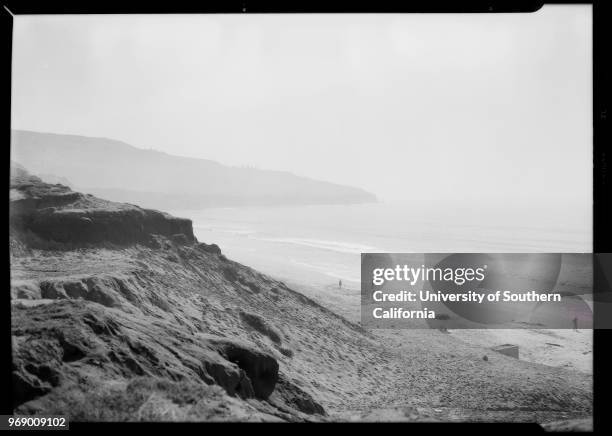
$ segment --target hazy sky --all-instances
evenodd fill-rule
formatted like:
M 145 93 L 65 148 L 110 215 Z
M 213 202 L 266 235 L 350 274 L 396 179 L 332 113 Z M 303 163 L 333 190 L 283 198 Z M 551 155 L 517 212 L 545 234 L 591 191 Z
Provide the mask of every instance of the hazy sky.
M 535 14 L 437 15 L 318 15 L 16 16 L 14 29 L 13 70 L 13 128 L 106 137 L 179 155 L 208 158 L 227 164 L 286 170 L 309 177 L 363 187 L 387 201 L 412 195 L 424 202 L 450 198 L 489 199 L 535 205 L 549 199 L 569 207 L 589 207 L 592 189 L 592 33 L 591 6 L 546 6 Z

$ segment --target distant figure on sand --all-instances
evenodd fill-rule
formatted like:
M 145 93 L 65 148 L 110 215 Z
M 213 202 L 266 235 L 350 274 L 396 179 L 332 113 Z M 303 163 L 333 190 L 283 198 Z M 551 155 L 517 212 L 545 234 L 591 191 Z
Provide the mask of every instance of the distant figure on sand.
M 577 317 L 574 317 L 573 319 L 573 323 L 574 331 L 578 331 L 578 321 Z
M 342 280 L 340 279 L 338 283 L 338 286 L 341 290 L 342 286 Z

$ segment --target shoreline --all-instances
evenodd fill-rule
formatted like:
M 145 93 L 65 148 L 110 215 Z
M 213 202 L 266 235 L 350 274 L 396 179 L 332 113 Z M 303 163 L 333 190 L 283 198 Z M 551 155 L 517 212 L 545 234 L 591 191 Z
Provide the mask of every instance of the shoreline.
M 591 375 L 593 371 L 593 330 L 586 329 L 576 332 L 571 329 L 451 329 L 447 332 L 459 342 L 469 346 L 481 347 L 484 353 L 492 353 L 491 348 L 502 344 L 511 343 L 519 346 L 520 360 L 543 365 L 574 370 Z M 360 324 L 361 316 L 360 290 L 354 286 L 346 286 L 340 289 L 332 284 L 325 286 L 310 284 L 284 277 L 277 277 L 273 277 L 286 283 L 290 286 L 352 322 Z M 388 336 L 392 330 L 386 328 L 382 336 Z M 381 330 L 376 331 L 381 335 Z

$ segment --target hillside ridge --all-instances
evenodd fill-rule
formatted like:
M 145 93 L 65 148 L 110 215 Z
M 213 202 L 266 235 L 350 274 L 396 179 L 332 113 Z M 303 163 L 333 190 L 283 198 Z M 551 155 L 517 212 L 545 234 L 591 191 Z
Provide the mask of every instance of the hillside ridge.
M 217 207 L 253 205 L 348 204 L 373 202 L 377 201 L 374 195 L 360 188 L 298 176 L 286 171 L 227 166 L 212 160 L 171 155 L 164 152 L 137 148 L 122 141 L 73 135 L 51 134 L 13 129 L 11 140 L 12 159 L 35 173 L 65 178 L 81 191 L 116 201 L 133 203 L 158 209 L 189 208 Z

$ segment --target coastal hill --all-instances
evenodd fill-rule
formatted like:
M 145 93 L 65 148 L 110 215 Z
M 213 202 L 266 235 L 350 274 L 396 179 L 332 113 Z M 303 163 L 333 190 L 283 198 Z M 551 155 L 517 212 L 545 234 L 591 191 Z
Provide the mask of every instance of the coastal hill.
M 212 420 L 237 421 L 405 420 L 412 421 L 484 420 L 545 422 L 590 417 L 592 413 L 592 377 L 588 374 L 522 361 L 461 342 L 437 330 L 415 330 L 379 335 L 365 330 L 277 280 L 225 258 L 219 246 L 194 239 L 189 221 L 130 205 L 119 204 L 75 192 L 66 186 L 48 184 L 19 167 L 12 171 L 10 194 L 11 315 L 13 370 L 12 390 L 16 414 L 67 414 L 73 420 L 114 421 L 207 421 Z M 79 230 L 66 237 L 74 224 L 85 219 L 95 238 Z M 39 225 L 40 217 L 50 218 L 51 225 Z M 112 222 L 113 232 L 105 230 Z
M 362 189 L 309 179 L 286 172 L 227 166 L 210 160 L 174 156 L 161 152 L 137 148 L 123 142 L 110 139 L 13 130 L 11 141 L 11 159 L 27 168 L 35 174 L 47 175 L 43 180 L 60 177 L 67 179 L 78 189 L 110 200 L 134 203 L 141 206 L 165 209 L 198 208 L 213 206 L 332 204 L 364 203 L 376 201 L 376 197 Z

